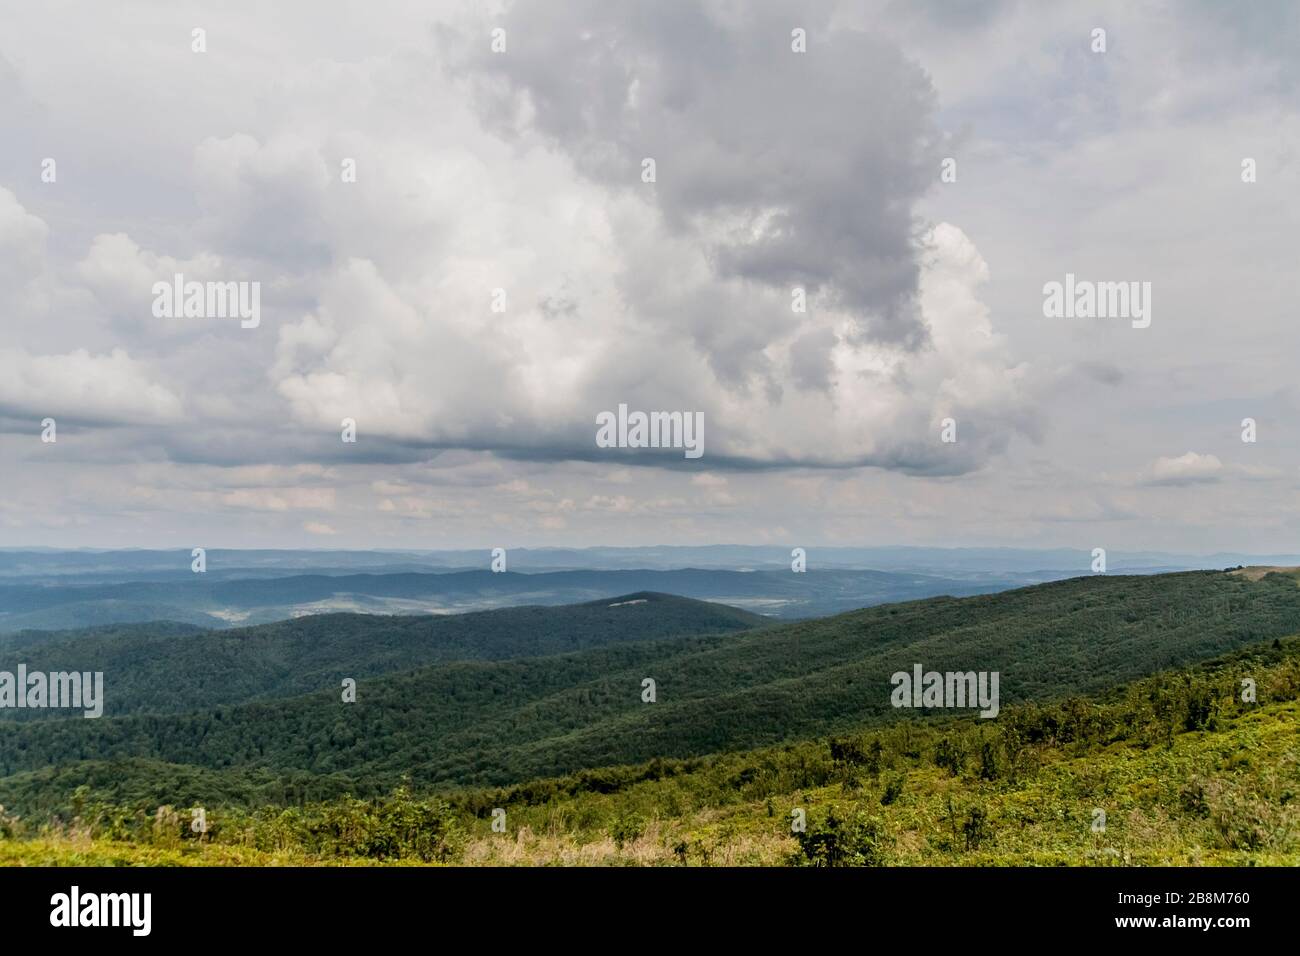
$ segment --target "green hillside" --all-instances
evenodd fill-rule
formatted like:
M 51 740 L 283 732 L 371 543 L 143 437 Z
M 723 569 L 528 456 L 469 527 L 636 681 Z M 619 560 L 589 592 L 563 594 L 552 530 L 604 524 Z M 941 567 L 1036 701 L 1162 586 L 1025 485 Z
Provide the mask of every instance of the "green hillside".
M 878 724 L 915 722 L 889 705 L 890 675 L 920 662 L 929 670 L 1000 671 L 1002 705 L 1098 692 L 1131 680 L 1300 630 L 1300 587 L 1280 575 L 1254 581 L 1217 571 L 1145 577 L 1089 577 L 967 599 L 935 599 L 874 608 L 826 619 L 725 635 L 632 642 L 525 660 L 454 662 L 361 681 L 356 704 L 343 704 L 332 678 L 319 694 L 202 709 L 186 714 L 0 724 L 0 803 L 30 807 L 45 786 L 62 796 L 79 782 L 92 780 L 104 798 L 173 801 L 166 788 L 199 802 L 302 802 L 346 793 L 378 794 L 408 777 L 415 786 L 500 784 L 587 768 L 755 748 Z M 641 701 L 644 678 L 657 681 L 657 702 Z
M 292 808 L 207 808 L 208 831 L 200 837 L 189 828 L 190 802 L 109 804 L 94 787 L 65 795 L 73 801 L 59 826 L 0 812 L 0 863 L 35 865 L 263 865 L 345 863 L 700 865 L 1300 865 L 1300 639 L 1288 638 L 1141 680 L 1097 696 L 1008 707 L 995 722 L 966 717 L 895 724 L 802 743 L 730 754 L 599 769 L 502 788 L 417 795 L 404 788 L 371 800 L 347 799 Z M 1255 682 L 1256 701 L 1241 699 L 1245 678 Z M 504 833 L 492 829 L 495 809 L 505 812 Z
M 31 671 L 99 671 L 105 673 L 106 715 L 177 713 L 271 697 L 288 697 L 339 686 L 343 676 L 358 679 L 446 661 L 518 659 L 671 636 L 732 632 L 771 623 L 765 618 L 734 608 L 664 594 L 640 593 L 604 601 L 560 607 L 522 607 L 455 615 L 406 617 L 332 613 L 240 629 L 207 632 L 175 624 L 124 625 L 64 633 L 26 632 L 0 637 L 0 671 L 14 671 L 21 662 Z M 11 720 L 58 719 L 67 715 L 51 709 L 0 710 L 0 718 Z
M 173 636 L 180 637 L 203 633 L 207 629 L 196 625 L 164 619 L 160 619 L 147 624 L 132 623 L 89 626 L 75 629 L 59 630 L 28 629 L 7 633 L 0 633 L 0 654 L 8 655 L 6 659 L 21 657 L 26 660 L 32 649 L 46 643 L 76 640 L 83 640 L 90 644 L 125 637 L 151 639 Z

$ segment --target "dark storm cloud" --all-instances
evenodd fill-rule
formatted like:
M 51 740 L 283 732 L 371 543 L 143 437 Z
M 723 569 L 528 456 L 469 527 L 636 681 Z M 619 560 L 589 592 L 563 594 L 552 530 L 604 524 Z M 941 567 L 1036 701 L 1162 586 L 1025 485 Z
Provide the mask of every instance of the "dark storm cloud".
M 834 333 L 827 329 L 810 330 L 796 340 L 791 349 L 791 376 L 795 384 L 804 389 L 827 390 L 831 388 L 832 364 L 829 360 L 829 355 L 836 342 Z
M 441 32 L 443 53 L 454 74 L 470 76 L 485 118 L 507 133 L 522 134 L 529 125 L 570 156 L 582 174 L 612 187 L 647 191 L 676 233 L 695 237 L 706 246 L 718 276 L 741 278 L 782 290 L 799 284 L 855 317 L 862 338 L 917 348 L 927 337 L 914 305 L 918 276 L 912 204 L 937 176 L 936 135 L 930 122 L 934 95 L 925 73 L 886 41 L 858 32 L 830 28 L 826 5 L 747 4 L 726 15 L 715 5 L 696 3 L 585 2 L 515 5 L 500 22 L 507 28 L 508 52 L 498 55 L 461 33 Z M 657 183 L 642 184 L 640 165 L 646 156 L 656 159 Z M 807 30 L 807 53 L 791 52 L 791 30 Z

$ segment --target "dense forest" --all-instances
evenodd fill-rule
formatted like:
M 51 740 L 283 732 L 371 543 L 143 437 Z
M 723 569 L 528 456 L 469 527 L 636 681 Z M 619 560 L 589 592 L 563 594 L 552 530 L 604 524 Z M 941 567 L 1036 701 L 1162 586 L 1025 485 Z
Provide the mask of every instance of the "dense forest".
M 558 607 L 521 607 L 453 615 L 392 616 L 330 613 L 246 628 L 212 632 L 181 624 L 120 625 L 67 632 L 26 631 L 0 637 L 0 670 L 12 671 L 22 662 L 32 671 L 102 671 L 108 686 L 106 715 L 172 713 L 263 698 L 299 695 L 338 685 L 343 677 L 359 678 L 405 670 L 442 661 L 515 659 L 547 655 L 605 645 L 683 635 L 725 633 L 770 624 L 765 618 L 735 608 L 662 594 L 640 593 L 605 601 Z M 4 719 L 29 720 L 67 717 L 56 710 L 4 710 Z
M 148 796 L 117 802 L 103 800 L 94 779 L 65 793 L 53 814 L 0 812 L 0 864 L 268 864 L 363 863 L 739 865 L 1045 865 L 1226 864 L 1297 865 L 1300 855 L 1300 638 L 1264 642 L 1201 664 L 1157 674 L 1095 696 L 1010 706 L 994 722 L 967 717 L 909 721 L 774 748 L 602 768 L 499 788 L 419 792 L 404 783 L 370 799 L 350 797 L 292 807 L 207 805 L 196 830 L 196 806 L 185 800 L 159 806 Z M 71 781 L 45 778 L 39 794 Z M 19 802 L 32 804 L 39 792 L 18 790 Z
M 937 670 L 1000 671 L 1002 706 L 1099 692 L 1137 678 L 1300 631 L 1300 587 L 1282 574 L 1255 580 L 1217 571 L 1143 577 L 1095 576 L 972 598 L 939 598 L 867 609 L 826 619 L 754 629 L 752 615 L 654 596 L 571 609 L 591 630 L 558 626 L 548 639 L 537 636 L 546 608 L 494 613 L 448 653 L 484 658 L 412 667 L 411 648 L 426 648 L 445 621 L 327 617 L 248 630 L 248 658 L 229 632 L 113 639 L 104 646 L 138 654 L 145 678 L 124 664 L 105 677 L 111 702 L 117 678 L 136 681 L 136 707 L 147 708 L 148 689 L 166 689 L 155 712 L 91 720 L 68 718 L 0 723 L 0 802 L 19 812 L 49 811 L 83 784 L 104 800 L 252 806 L 380 795 L 408 780 L 414 788 L 505 784 L 599 767 L 745 750 L 885 724 L 909 725 L 918 714 L 889 706 L 890 675 L 918 663 Z M 402 661 L 401 670 L 359 681 L 356 703 L 343 703 L 338 686 L 348 658 Z M 658 633 L 652 622 L 633 640 L 624 624 L 643 612 L 651 622 L 662 611 L 666 622 Z M 573 640 L 593 645 L 574 652 L 496 660 L 492 657 L 562 650 Z M 716 634 L 663 638 L 656 635 L 694 628 L 703 619 Z M 208 703 L 180 714 L 187 692 Z M 304 680 L 319 681 L 320 691 L 291 697 L 304 688 Z M 646 679 L 655 681 L 655 702 L 643 699 Z M 288 648 L 310 663 L 297 673 Z M 491 623 L 518 618 L 517 631 Z

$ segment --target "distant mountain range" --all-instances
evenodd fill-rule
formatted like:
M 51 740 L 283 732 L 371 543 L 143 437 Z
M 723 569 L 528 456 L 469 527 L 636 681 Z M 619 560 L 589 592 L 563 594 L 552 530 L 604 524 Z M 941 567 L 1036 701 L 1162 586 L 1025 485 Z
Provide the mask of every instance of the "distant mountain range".
M 637 591 L 654 591 L 728 604 L 780 618 L 813 617 L 887 602 L 939 595 L 961 596 L 1000 590 L 1019 583 L 1013 578 L 968 582 L 915 574 L 852 570 L 790 571 L 736 571 L 709 569 L 672 570 L 596 570 L 525 573 L 479 570 L 454 572 L 326 575 L 320 574 L 224 580 L 195 574 L 169 580 L 35 586 L 25 582 L 0 585 L 0 633 L 31 629 L 57 629 L 165 620 L 218 628 L 262 623 L 313 614 L 341 612 L 396 614 L 460 612 L 523 605 L 556 605 L 598 600 Z
M 491 573 L 489 551 L 255 551 L 214 549 L 206 553 L 207 571 L 192 573 L 189 550 L 130 550 L 112 551 L 0 550 L 0 634 L 30 629 L 63 629 L 168 620 L 212 629 L 256 624 L 320 613 L 441 614 L 514 606 L 582 603 L 637 591 L 662 592 L 732 605 L 783 620 L 816 617 L 879 604 L 941 595 L 967 596 L 1091 573 L 1091 552 L 1062 550 L 895 548 L 809 548 L 806 573 L 792 572 L 790 548 L 761 546 L 510 549 L 507 572 Z M 1144 552 L 1108 554 L 1109 572 L 1145 573 L 1229 567 L 1243 564 L 1300 565 L 1300 556 L 1222 554 L 1199 556 Z
M 1091 549 L 939 548 L 904 546 L 874 547 L 825 547 L 805 545 L 810 570 L 831 568 L 907 572 L 962 578 L 981 575 L 1046 574 L 1052 579 L 1090 573 Z M 281 576 L 308 571 L 327 574 L 423 572 L 488 568 L 491 549 L 471 550 L 207 550 L 208 576 Z M 614 570 L 699 568 L 741 570 L 790 569 L 791 546 L 726 545 L 508 549 L 509 570 L 526 572 L 549 570 Z M 0 578 L 51 579 L 66 575 L 109 580 L 152 580 L 190 573 L 190 549 L 73 550 L 0 548 Z M 1229 552 L 1194 554 L 1112 550 L 1107 555 L 1109 569 L 1128 572 L 1213 569 L 1241 565 L 1298 565 L 1300 554 L 1252 554 Z

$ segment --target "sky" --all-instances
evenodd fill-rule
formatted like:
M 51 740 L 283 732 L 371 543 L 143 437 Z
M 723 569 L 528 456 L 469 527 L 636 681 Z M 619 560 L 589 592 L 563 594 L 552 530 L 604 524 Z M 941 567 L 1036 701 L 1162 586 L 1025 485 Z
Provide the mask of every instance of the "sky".
M 1300 529 L 1297 234 L 1300 230 L 1300 11 L 1293 3 L 725 2 L 367 3 L 323 11 L 318 3 L 0 3 L 0 546 L 426 548 L 727 543 L 1064 547 L 1186 551 L 1295 551 Z M 703 416 L 703 453 L 599 445 L 596 416 L 620 407 Z M 1046 317 L 1044 286 L 1067 277 L 1149 288 L 1149 326 L 1125 316 Z M 185 280 L 258 284 L 261 310 L 254 328 L 229 315 L 159 315 L 154 286 Z

